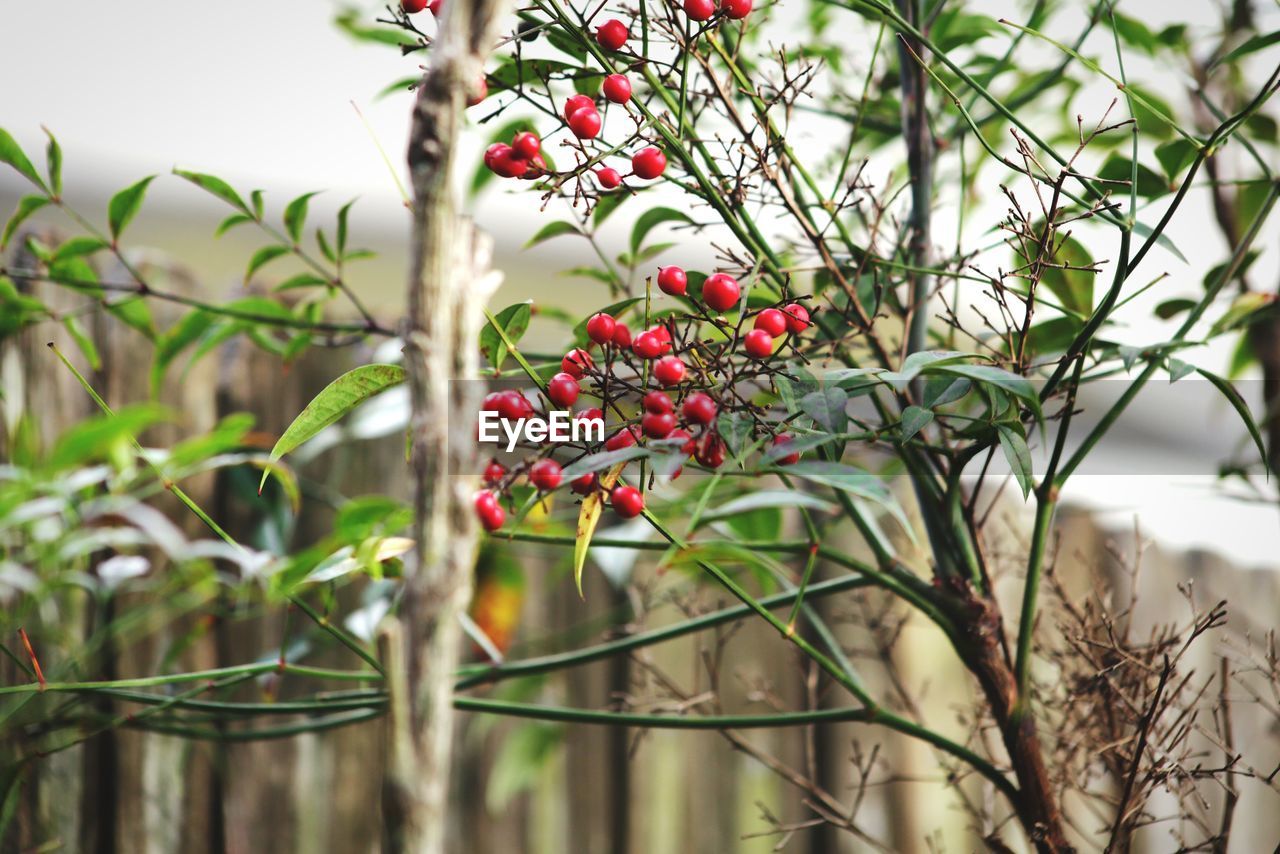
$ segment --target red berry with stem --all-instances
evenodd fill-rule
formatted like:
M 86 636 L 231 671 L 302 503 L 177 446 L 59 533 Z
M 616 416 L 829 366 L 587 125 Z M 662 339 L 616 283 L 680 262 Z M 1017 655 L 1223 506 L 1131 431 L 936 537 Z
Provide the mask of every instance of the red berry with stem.
M 561 483 L 563 479 L 562 467 L 556 461 L 549 459 L 543 459 L 533 464 L 529 471 L 529 480 L 539 491 L 550 491 L 556 489 Z
M 743 340 L 744 351 L 751 357 L 760 360 L 765 359 L 772 355 L 774 342 L 773 337 L 766 331 L 762 329 L 754 329 L 747 333 Z
M 654 439 L 662 439 L 667 437 L 675 428 L 676 421 L 674 415 L 669 412 L 662 413 L 654 412 L 646 412 L 641 421 L 641 428 L 645 435 Z
M 506 473 L 506 469 L 494 459 L 485 468 L 483 474 L 483 482 L 487 485 L 493 486 L 498 484 L 502 480 Z
M 619 450 L 636 444 L 638 440 L 636 429 L 633 425 L 624 428 L 618 431 L 606 440 L 604 444 L 605 449 L 610 451 Z
M 404 11 L 411 14 L 420 12 L 426 8 L 428 4 L 427 0 L 402 0 L 401 5 Z
M 527 170 L 529 165 L 527 160 L 522 159 L 517 156 L 511 146 L 504 143 L 496 143 L 487 149 L 484 158 L 485 165 L 492 171 L 502 177 L 513 178 L 522 176 Z
M 662 391 L 655 390 L 647 393 L 642 400 L 642 405 L 647 412 L 654 413 L 674 413 L 674 404 L 670 397 Z
M 787 322 L 787 328 L 794 335 L 802 334 L 806 330 L 810 324 L 810 315 L 807 309 L 802 305 L 797 303 L 793 303 L 783 307 L 782 311 L 788 315 Z
M 611 316 L 604 313 L 597 313 L 587 321 L 586 330 L 588 337 L 597 344 L 603 345 L 611 342 L 616 328 L 616 320 Z
M 702 293 L 703 299 L 710 308 L 721 312 L 729 310 L 737 305 L 741 293 L 741 289 L 737 281 L 732 277 L 722 273 L 716 273 L 707 277 L 704 283 Z
M 686 367 L 680 359 L 674 356 L 666 356 L 654 364 L 654 377 L 664 386 L 670 386 L 678 384 L 683 381 L 686 375 Z
M 610 494 L 610 501 L 615 513 L 624 518 L 634 518 L 644 511 L 644 499 L 640 492 L 634 487 L 623 485 L 614 488 Z
M 569 408 L 577 399 L 580 392 L 579 380 L 568 373 L 562 372 L 553 376 L 548 383 L 547 393 L 552 403 L 561 408 Z
M 693 454 L 695 449 L 695 442 L 690 432 L 682 428 L 678 428 L 671 431 L 666 438 L 669 440 L 681 440 L 680 444 L 677 446 L 681 452 L 687 456 Z
M 574 414 L 574 420 L 594 421 L 597 420 L 603 421 L 604 416 L 602 410 L 598 408 L 593 407 L 587 409 L 581 410 Z
M 779 455 L 775 451 L 775 460 L 780 465 L 790 465 L 798 462 L 800 458 L 799 452 L 795 452 Z M 793 437 L 788 434 L 779 434 L 773 438 L 772 443 L 773 447 L 785 447 L 792 444 Z
M 695 392 L 686 398 L 682 408 L 682 412 L 685 418 L 689 423 L 704 424 L 711 424 L 715 420 L 718 410 L 716 403 L 709 395 L 701 392 Z
M 541 150 L 541 142 L 539 137 L 531 132 L 520 132 L 515 134 L 511 146 L 516 155 L 522 159 L 531 160 L 539 155 Z
M 746 18 L 752 10 L 753 6 L 752 0 L 720 0 L 720 7 L 726 17 L 735 20 L 740 20 Z
M 624 46 L 629 36 L 629 32 L 627 26 L 617 19 L 611 19 L 606 21 L 598 27 L 596 37 L 599 44 L 608 50 L 617 51 Z
M 590 369 L 595 365 L 589 353 L 579 348 L 575 348 L 567 353 L 562 359 L 561 367 L 563 371 L 579 379 Z
M 597 476 L 595 472 L 589 472 L 573 480 L 570 485 L 571 490 L 576 493 L 582 495 L 588 494 L 594 487 L 596 482 Z
M 635 337 L 632 348 L 636 355 L 643 359 L 655 359 L 663 352 L 665 345 L 659 336 L 651 331 L 644 331 Z
M 581 139 L 592 139 L 599 135 L 602 125 L 602 120 L 595 106 L 581 108 L 575 112 L 568 118 L 568 124 L 574 135 Z
M 587 108 L 595 109 L 595 102 L 591 97 L 581 94 L 575 94 L 566 100 L 563 109 L 563 115 L 566 120 L 580 109 Z
M 778 309 L 768 308 L 758 313 L 753 322 L 753 328 L 763 330 L 773 337 L 780 337 L 788 330 L 787 315 Z
M 686 271 L 677 266 L 667 266 L 659 269 L 657 280 L 660 290 L 669 295 L 682 296 L 687 292 L 688 279 Z
M 628 348 L 632 346 L 632 339 L 630 329 L 624 324 L 620 322 L 616 324 L 613 337 L 613 342 L 616 347 L 623 348 Z
M 467 107 L 472 107 L 477 105 L 484 101 L 488 93 L 487 81 L 484 75 L 482 74 L 475 87 L 469 94 L 467 102 Z
M 497 412 L 500 418 L 507 420 L 518 420 L 532 414 L 532 406 L 524 396 L 514 389 L 501 392 L 496 392 L 485 398 L 486 404 L 484 408 L 490 409 L 489 402 L 491 397 L 495 399 L 494 405 L 490 410 Z
M 666 158 L 662 151 L 655 147 L 646 147 L 632 156 L 632 168 L 635 175 L 640 178 L 648 180 L 661 176 L 665 169 L 667 164 Z
M 632 86 L 628 78 L 624 75 L 615 73 L 607 76 L 603 82 L 601 91 L 605 98 L 614 103 L 623 104 L 629 101 L 632 95 Z
M 725 461 L 725 444 L 717 432 L 709 431 L 698 441 L 695 450 L 695 457 L 699 463 L 709 468 L 717 468 Z
M 492 532 L 500 529 L 505 521 L 505 512 L 498 502 L 497 498 L 493 492 L 487 491 L 481 491 L 475 494 L 474 503 L 474 509 L 482 525 L 486 531 Z
M 695 21 L 705 21 L 711 18 L 715 10 L 713 0 L 684 0 L 683 4 L 683 8 L 688 17 Z
M 616 169 L 609 167 L 602 167 L 594 171 L 598 182 L 603 189 L 615 189 L 621 185 L 622 181 L 622 176 Z

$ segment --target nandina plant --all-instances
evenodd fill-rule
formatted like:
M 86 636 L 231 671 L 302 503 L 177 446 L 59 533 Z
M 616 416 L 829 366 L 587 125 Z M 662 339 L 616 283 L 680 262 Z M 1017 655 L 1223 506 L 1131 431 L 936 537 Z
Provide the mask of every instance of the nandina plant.
M 1040 2 L 1017 24 L 941 3 L 688 1 L 597 4 L 540 0 L 519 8 L 457 1 L 393 7 L 375 21 L 348 14 L 340 23 L 356 37 L 396 44 L 427 76 L 413 79 L 414 119 L 409 148 L 414 226 L 403 365 L 366 365 L 334 380 L 278 441 L 270 465 L 369 398 L 404 380 L 412 387 L 413 554 L 377 659 L 355 639 L 337 636 L 376 669 L 392 713 L 386 808 L 386 843 L 395 850 L 440 850 L 453 706 L 555 720 L 719 729 L 728 737 L 748 727 L 855 721 L 928 743 L 957 788 L 978 786 L 973 826 L 994 850 L 1025 843 L 1044 851 L 1126 846 L 1162 787 L 1193 803 L 1195 787 L 1233 778 L 1233 765 L 1184 780 L 1152 773 L 1155 741 L 1180 749 L 1164 718 L 1201 701 L 1173 689 L 1180 656 L 1110 638 L 1118 659 L 1149 661 L 1110 726 L 1079 726 L 1071 750 L 1060 728 L 1096 697 L 1051 674 L 1097 675 L 1103 665 L 1086 654 L 1063 658 L 1040 596 L 1055 555 L 1054 515 L 1072 479 L 1147 382 L 1200 375 L 1238 412 L 1256 455 L 1236 461 L 1231 474 L 1251 480 L 1276 458 L 1232 382 L 1195 363 L 1196 348 L 1221 335 L 1240 339 L 1237 367 L 1259 359 L 1274 384 L 1275 295 L 1253 290 L 1245 277 L 1280 188 L 1265 162 L 1277 139 L 1266 110 L 1280 75 L 1252 73 L 1274 36 L 1252 35 L 1249 16 L 1230 17 L 1218 43 L 1195 42 L 1180 25 L 1157 31 L 1101 2 L 1074 33 Z M 741 604 L 609 645 L 614 655 L 744 616 L 764 621 L 816 676 L 823 706 L 740 716 L 570 709 L 469 698 L 468 689 L 601 657 L 593 645 L 543 658 L 503 660 L 509 634 L 470 625 L 489 661 L 460 669 L 457 615 L 468 599 L 477 528 L 494 542 L 537 542 L 569 551 L 579 592 L 595 596 L 601 580 L 586 573 L 593 543 L 657 554 L 688 581 L 729 592 Z M 306 196 L 288 206 L 283 235 L 266 222 L 261 206 L 210 175 L 179 173 L 234 208 L 222 229 L 255 223 L 276 240 L 250 262 L 250 274 L 289 252 L 314 263 L 319 275 L 289 286 L 323 288 L 315 302 L 201 305 L 177 327 L 158 334 L 138 308 L 107 307 L 157 340 L 157 373 L 213 326 L 275 342 L 288 359 L 320 337 L 388 334 L 344 282 L 346 207 L 333 240 L 318 232 L 320 261 L 302 249 Z M 493 284 L 484 243 L 458 214 L 452 179 L 461 170 L 476 192 L 498 191 L 548 219 L 528 243 L 581 241 L 600 261 L 568 272 L 598 289 L 571 317 L 539 312 L 539 322 L 563 321 L 557 353 L 520 349 L 537 305 L 486 306 Z M 979 698 L 970 737 L 950 737 L 915 706 L 872 689 L 820 606 L 857 588 L 875 588 L 902 618 L 929 624 L 941 642 L 931 666 L 967 672 Z M 114 286 L 136 297 L 163 298 L 120 249 L 120 236 L 147 189 L 144 181 L 112 199 L 108 230 L 33 250 L 37 268 L 8 275 L 103 290 L 84 258 L 116 254 L 132 279 Z M 1194 289 L 1166 276 L 1188 262 L 1166 233 L 1199 191 L 1212 195 L 1230 251 Z M 592 440 L 527 439 L 500 461 L 472 442 L 480 412 L 525 425 L 557 409 L 600 425 Z M 35 186 L 4 234 L 42 206 L 63 204 L 53 141 L 46 178 L 6 134 L 0 156 Z M 989 549 L 992 504 L 1026 505 L 1031 531 L 1014 559 Z M 1134 51 L 1195 81 L 1179 103 L 1125 74 Z M 1172 293 L 1150 311 L 1169 327 L 1157 340 L 1128 340 L 1119 322 L 1157 283 Z M 815 796 L 817 819 L 865 838 L 855 810 L 796 771 L 790 775 Z M 278 574 L 277 592 L 301 602 L 323 555 L 313 551 Z M 1116 401 L 1078 427 L 1088 385 L 1108 378 L 1127 384 Z M 345 294 L 363 315 L 354 325 L 322 320 L 316 307 Z M 1065 793 L 1079 793 L 1105 821 L 1097 831 L 1069 821 Z M 1114 83 L 1111 95 L 1075 99 L 1079 115 L 1057 108 L 1084 83 Z M 372 565 L 399 557 L 408 546 L 380 531 Z M 1202 833 L 1187 846 L 1226 845 L 1230 816 Z M 1195 619 L 1179 643 L 1219 627 L 1216 608 Z M 1234 155 L 1242 184 L 1220 181 L 1217 164 Z M 484 395 L 471 388 L 481 376 L 502 386 Z

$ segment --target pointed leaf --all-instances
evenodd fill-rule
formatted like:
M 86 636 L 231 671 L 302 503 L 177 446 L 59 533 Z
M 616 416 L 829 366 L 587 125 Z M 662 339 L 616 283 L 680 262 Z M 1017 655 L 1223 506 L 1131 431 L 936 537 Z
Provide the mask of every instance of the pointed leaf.
M 574 570 L 575 584 L 580 597 L 584 598 L 582 583 L 583 570 L 591 539 L 603 510 L 604 498 L 616 483 L 627 463 L 621 461 L 600 478 L 600 489 L 590 493 L 582 502 L 576 529 L 574 553 Z
M 317 194 L 317 192 L 307 192 L 294 199 L 287 205 L 283 215 L 283 219 L 286 230 L 295 245 L 300 241 L 308 210 L 309 200 Z
M 22 198 L 6 224 L 3 233 L 0 237 L 0 250 L 4 249 L 13 235 L 23 222 L 36 212 L 51 202 L 46 196 L 29 195 Z
M 118 240 L 125 228 L 134 217 L 141 206 L 148 186 L 155 176 L 149 176 L 120 191 L 113 196 L 108 205 L 108 223 L 113 240 Z
M 224 180 L 215 176 L 193 172 L 175 169 L 174 173 L 219 198 L 242 213 L 252 216 L 254 214 L 235 190 Z
M 514 345 L 520 340 L 526 331 L 532 316 L 532 302 L 526 301 L 509 306 L 497 314 L 495 318 L 509 341 Z M 500 369 L 508 353 L 508 348 L 497 328 L 490 322 L 485 325 L 480 334 L 480 349 L 483 356 L 488 359 L 495 369 Z
M 49 189 L 36 171 L 34 167 L 14 138 L 4 129 L 0 127 L 0 161 L 9 165 L 47 194 Z
M 1196 371 L 1212 383 L 1227 399 L 1244 423 L 1256 447 L 1265 466 L 1268 466 L 1268 457 L 1265 444 L 1259 429 L 1250 412 L 1248 405 L 1230 382 L 1222 377 L 1197 367 Z
M 1029 449 L 1025 439 L 1020 430 L 1005 424 L 996 424 L 999 442 L 1014 475 L 1022 490 L 1025 501 L 1032 487 L 1032 464 Z
M 55 137 L 47 128 L 43 128 L 48 138 L 47 151 L 47 168 L 53 195 L 57 196 L 62 193 L 62 165 L 63 157 L 61 148 Z
M 559 236 L 570 234 L 581 234 L 578 228 L 572 223 L 565 221 L 554 221 L 544 226 L 525 243 L 524 248 L 529 248 Z
M 244 278 L 247 283 L 257 271 L 268 263 L 290 252 L 290 248 L 280 245 L 269 245 L 258 250 L 252 257 L 246 270 Z
M 639 217 L 633 227 L 630 239 L 630 250 L 632 254 L 639 252 L 645 238 L 653 228 L 665 222 L 674 222 L 693 223 L 692 219 L 684 212 L 668 207 L 657 207 L 647 211 Z
M 908 441 L 933 420 L 934 414 L 931 410 L 918 406 L 913 405 L 907 407 L 903 412 L 900 428 L 900 437 L 902 442 Z

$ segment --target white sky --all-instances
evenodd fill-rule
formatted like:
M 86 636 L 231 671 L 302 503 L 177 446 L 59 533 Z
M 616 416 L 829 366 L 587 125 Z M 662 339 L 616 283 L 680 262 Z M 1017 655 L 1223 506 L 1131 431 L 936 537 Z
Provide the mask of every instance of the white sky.
M 306 190 L 328 189 L 312 206 L 319 216 L 358 194 L 357 229 L 395 247 L 406 226 L 397 191 L 350 102 L 356 101 L 393 160 L 400 163 L 407 126 L 407 98 L 372 99 L 389 82 L 412 73 L 415 64 L 379 47 L 355 44 L 330 23 L 339 4 L 312 0 L 232 0 L 175 7 L 146 0 L 63 0 L 0 0 L 0 122 L 35 156 L 43 146 L 40 124 L 55 130 L 66 152 L 66 183 L 99 196 L 150 173 L 164 173 L 175 165 L 219 174 L 241 188 L 264 186 L 277 201 Z M 1207 546 L 1250 564 L 1280 565 L 1280 514 L 1274 506 L 1250 506 L 1216 496 L 1210 479 L 1088 476 L 1072 481 L 1067 497 L 1097 507 L 1124 529 L 1138 513 L 1147 532 L 1172 546 Z M 1166 269 L 1183 282 L 1198 282 L 1208 259 L 1221 258 L 1221 242 L 1202 202 L 1175 223 L 1169 234 L 1192 260 L 1192 269 L 1176 267 L 1167 252 L 1152 254 L 1151 275 Z M 546 219 L 527 198 L 489 192 L 477 213 L 510 252 Z M 1138 1 L 1119 5 L 1155 29 L 1173 17 L 1190 15 L 1207 29 L 1214 19 L 1211 4 Z M 150 197 L 155 208 L 192 209 L 192 189 L 172 180 L 156 182 Z M 1197 413 L 1208 432 L 1236 431 L 1224 411 Z M 532 262 L 568 266 L 566 247 L 533 253 Z M 1096 110 L 1111 98 L 1102 87 L 1071 108 Z M 1152 413 L 1164 429 L 1184 425 L 1186 413 Z M 1156 82 L 1162 95 L 1175 98 L 1182 81 L 1166 75 Z M 1137 326 L 1132 330 L 1138 343 L 1160 341 L 1160 329 Z M 0 175 L 0 196 L 12 197 L 18 188 L 9 172 Z M 1214 350 L 1196 363 L 1219 368 L 1224 354 Z M 194 203 L 211 227 L 220 210 Z M 990 2 L 993 14 L 1007 13 L 1008 3 Z M 1263 268 L 1274 282 L 1275 259 Z

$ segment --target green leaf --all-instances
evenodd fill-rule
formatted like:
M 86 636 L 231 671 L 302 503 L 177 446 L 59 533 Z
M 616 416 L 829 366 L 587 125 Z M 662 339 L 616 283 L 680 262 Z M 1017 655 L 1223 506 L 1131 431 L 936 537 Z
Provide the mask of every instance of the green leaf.
M 1266 448 L 1260 431 L 1249 410 L 1248 405 L 1229 381 L 1204 369 L 1197 368 L 1196 371 L 1213 384 L 1227 399 L 1244 423 L 1254 443 L 1265 466 L 1268 458 Z
M 836 511 L 835 505 L 814 495 L 796 490 L 779 490 L 756 491 L 737 497 L 714 509 L 707 511 L 701 518 L 702 523 L 712 522 L 738 514 L 769 508 L 803 508 L 826 513 Z
M 1172 182 L 1195 158 L 1197 151 L 1193 144 L 1184 138 L 1178 137 L 1157 145 L 1154 153 L 1168 179 Z
M 155 176 L 148 176 L 115 194 L 111 199 L 108 205 L 108 219 L 109 227 L 113 240 L 118 240 L 125 228 L 134 217 L 141 206 L 148 186 Z
M 346 249 L 348 236 L 348 222 L 350 210 L 357 200 L 353 199 L 341 207 L 337 214 L 336 241 L 337 254 L 340 257 L 344 254 Z
M 304 272 L 292 276 L 272 289 L 276 292 L 280 292 L 299 288 L 331 285 L 330 281 L 311 273 Z
M 289 247 L 281 245 L 269 245 L 258 250 L 252 257 L 245 273 L 244 279 L 247 283 L 257 271 L 268 263 L 290 252 Z
M 923 389 L 922 400 L 924 407 L 930 409 L 952 403 L 964 397 L 972 388 L 971 380 L 944 376 L 931 376 L 926 379 Z
M 215 231 L 215 237 L 220 237 L 228 231 L 237 226 L 254 221 L 253 217 L 245 214 L 237 213 L 228 216 L 221 222 Z
M 1118 13 L 1112 12 L 1112 24 L 1115 31 L 1121 40 L 1141 50 L 1149 55 L 1153 55 L 1161 46 L 1159 39 L 1144 23 L 1137 19 Z
M 626 463 L 641 458 L 652 456 L 653 452 L 647 448 L 635 445 L 614 450 L 599 452 L 583 456 L 563 469 L 562 476 L 566 483 L 585 474 L 611 468 L 621 463 Z
M 283 216 L 283 221 L 287 232 L 295 245 L 299 243 L 304 226 L 308 210 L 309 200 L 319 192 L 307 192 L 294 199 L 286 206 Z
M 1210 67 L 1210 71 L 1220 65 L 1232 63 L 1244 56 L 1264 49 L 1280 42 L 1280 29 L 1269 33 L 1255 35 L 1214 63 Z
M 108 244 L 100 238 L 86 235 L 81 235 L 70 238 L 58 246 L 53 255 L 53 261 L 59 261 L 71 258 L 87 256 L 107 248 Z
M 913 405 L 908 407 L 903 411 L 900 428 L 900 438 L 903 443 L 907 442 L 934 419 L 934 414 L 932 410 Z
M 334 19 L 335 25 L 355 40 L 399 47 L 416 45 L 418 41 L 413 35 L 401 29 L 388 26 L 368 27 L 361 24 L 362 15 L 354 9 L 346 9 Z
M 36 171 L 34 167 L 14 138 L 4 129 L 0 127 L 0 161 L 9 165 L 47 194 L 49 193 L 49 189 Z
M 1156 239 L 1156 243 L 1167 250 L 1184 263 L 1189 263 L 1188 260 L 1168 236 L 1162 232 Z M 1154 232 L 1152 228 L 1140 222 L 1135 222 L 1133 227 L 1135 233 L 1144 238 L 1149 239 Z
M 1124 186 L 1117 189 L 1116 195 L 1127 195 L 1133 175 L 1132 160 L 1119 154 L 1112 154 L 1104 163 L 1096 177 L 1109 181 L 1124 181 Z M 1136 195 L 1145 198 L 1155 198 L 1169 193 L 1169 183 L 1153 170 L 1141 163 L 1137 163 L 1137 172 Z
M 890 513 L 902 526 L 904 530 L 911 531 L 910 526 L 902 509 L 882 480 L 860 468 L 836 462 L 803 460 L 796 463 L 778 468 L 777 473 L 791 475 L 845 492 L 855 497 L 875 503 Z
M 507 307 L 497 314 L 495 318 L 511 343 L 516 344 L 526 331 L 532 316 L 532 302 L 524 301 Z M 500 369 L 508 354 L 507 344 L 492 323 L 487 322 L 480 333 L 480 349 L 483 356 L 489 360 L 495 370 Z
M 215 323 L 215 316 L 202 310 L 195 310 L 184 316 L 161 336 L 157 342 L 150 375 L 151 396 L 157 397 L 167 368 L 178 355 L 202 336 Z
M 1042 417 L 1039 398 L 1030 381 L 1023 377 L 992 365 L 954 364 L 946 364 L 926 369 L 932 373 L 944 373 L 965 377 L 978 383 L 996 386 L 1024 401 L 1038 417 Z
M 1019 423 L 1018 428 L 1002 423 L 996 425 L 1000 445 L 1015 477 L 1021 488 L 1025 500 L 1028 496 L 1032 487 L 1032 464 L 1029 449 Z
M 1271 308 L 1276 302 L 1276 296 L 1255 291 L 1247 291 L 1238 295 L 1224 314 L 1213 323 L 1209 331 L 1210 338 L 1226 331 L 1250 324 L 1258 319 L 1258 313 Z
M 639 217 L 633 227 L 630 239 L 630 251 L 634 254 L 638 252 L 648 234 L 657 226 L 665 222 L 675 222 L 692 223 L 693 221 L 685 212 L 666 207 L 656 207 L 647 211 Z
M 68 314 L 63 317 L 63 325 L 85 357 L 92 370 L 97 371 L 101 369 L 101 359 L 98 351 L 93 341 L 86 333 L 75 316 Z
M 554 221 L 544 226 L 525 243 L 524 248 L 529 248 L 559 236 L 570 234 L 581 234 L 578 228 L 572 223 L 565 221 Z
M 253 216 L 253 213 L 235 190 L 226 182 L 222 179 L 212 175 L 205 174 L 175 169 L 174 173 L 217 197 L 246 215 Z
M 844 389 L 828 387 L 809 393 L 798 401 L 799 409 L 811 417 L 815 423 L 831 433 L 843 433 L 847 423 L 848 417 L 846 411 L 848 396 Z
M 1191 310 L 1197 305 L 1196 301 L 1185 298 L 1175 298 L 1159 303 L 1155 309 L 1155 314 L 1162 319 L 1170 319 L 1180 314 Z
M 396 365 L 373 364 L 358 367 L 334 380 L 314 398 L 294 420 L 275 444 L 270 455 L 271 461 L 278 460 L 365 401 L 405 381 L 405 369 Z M 268 469 L 263 475 L 259 488 L 259 493 L 271 473 Z
M 597 202 L 592 214 L 592 226 L 598 229 L 629 197 L 620 192 L 600 197 Z
M 50 184 L 54 196 L 59 196 L 62 192 L 62 167 L 63 157 L 61 148 L 55 137 L 47 128 L 43 129 L 49 140 L 46 151 L 47 157 L 47 168 Z
M 29 195 L 22 198 L 6 224 L 3 233 L 0 237 L 0 250 L 6 248 L 10 239 L 24 221 L 36 212 L 51 202 L 46 196 Z

